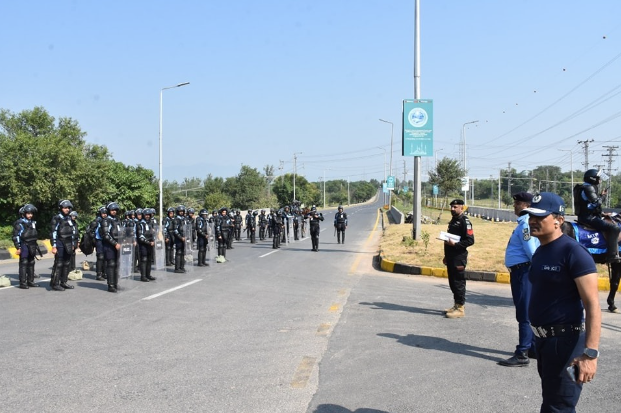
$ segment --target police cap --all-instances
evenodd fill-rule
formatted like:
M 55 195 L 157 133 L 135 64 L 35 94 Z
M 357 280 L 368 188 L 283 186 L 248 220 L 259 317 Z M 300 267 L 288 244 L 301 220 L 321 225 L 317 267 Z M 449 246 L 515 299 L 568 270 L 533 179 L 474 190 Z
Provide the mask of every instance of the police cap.
M 465 204 L 464 200 L 460 199 L 455 199 L 450 202 L 450 206 L 457 205 L 465 205 Z

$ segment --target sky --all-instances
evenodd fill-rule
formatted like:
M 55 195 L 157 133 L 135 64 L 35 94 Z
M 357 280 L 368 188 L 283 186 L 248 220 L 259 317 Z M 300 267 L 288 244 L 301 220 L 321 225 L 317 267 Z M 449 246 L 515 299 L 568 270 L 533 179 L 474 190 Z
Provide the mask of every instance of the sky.
M 260 170 L 271 164 L 277 175 L 295 170 L 309 181 L 340 179 L 358 180 L 381 179 L 390 167 L 398 179 L 412 178 L 413 158 L 401 156 L 402 100 L 414 98 L 414 0 L 351 0 L 123 1 L 34 0 L 4 2 L 0 19 L 2 62 L 0 69 L 0 108 L 16 113 L 42 106 L 55 118 L 72 117 L 86 133 L 86 142 L 107 146 L 116 161 L 151 168 L 158 177 L 160 105 L 162 95 L 163 179 L 181 182 L 184 178 L 237 175 L 244 164 Z M 447 157 L 463 162 L 464 141 L 468 176 L 485 180 L 510 166 L 521 173 L 543 165 L 558 165 L 563 171 L 584 170 L 586 152 L 590 168 L 611 158 L 613 173 L 617 173 L 621 132 L 621 2 L 615 0 L 513 0 L 420 0 L 420 98 L 433 100 L 434 156 L 421 158 L 423 181 L 437 160 Z M 162 91 L 184 82 L 191 84 Z

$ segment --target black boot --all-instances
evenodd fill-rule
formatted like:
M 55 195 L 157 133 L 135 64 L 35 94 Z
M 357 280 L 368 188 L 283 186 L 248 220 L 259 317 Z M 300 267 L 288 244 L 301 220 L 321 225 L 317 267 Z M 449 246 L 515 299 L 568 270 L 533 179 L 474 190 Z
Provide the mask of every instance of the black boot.
M 147 264 L 146 261 L 141 261 L 139 267 L 139 271 L 141 275 L 140 281 L 145 282 L 149 282 L 149 279 L 147 279 L 146 274 L 146 268 Z
M 203 250 L 199 250 L 198 255 L 198 262 L 197 266 L 201 267 L 205 266 L 204 261 L 205 251 Z
M 28 289 L 27 281 L 28 265 L 28 259 L 26 258 L 21 258 L 20 256 L 19 263 L 19 288 L 24 289 Z
M 513 356 L 508 359 L 499 361 L 498 364 L 503 366 L 512 367 L 517 367 L 528 366 L 530 362 L 529 357 L 528 359 L 527 353 L 523 352 L 516 352 Z
M 115 284 L 115 281 L 116 261 L 106 261 L 106 276 L 108 287 L 108 292 L 116 293 L 117 291 Z
M 183 258 L 183 256 L 179 253 L 178 252 L 175 256 L 175 268 L 174 273 L 184 273 L 184 272 L 181 267 L 181 262 Z
M 34 278 L 35 273 L 34 272 L 35 262 L 34 259 L 31 263 L 30 261 L 27 268 L 27 285 L 30 287 L 39 287 L 39 284 L 35 283 L 34 280 L 35 276 Z

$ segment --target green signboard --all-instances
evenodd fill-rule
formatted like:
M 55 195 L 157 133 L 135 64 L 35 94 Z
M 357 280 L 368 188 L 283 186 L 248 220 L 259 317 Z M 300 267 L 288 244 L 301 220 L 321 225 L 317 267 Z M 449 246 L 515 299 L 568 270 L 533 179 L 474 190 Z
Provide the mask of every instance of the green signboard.
M 403 100 L 402 135 L 402 156 L 433 156 L 433 100 Z

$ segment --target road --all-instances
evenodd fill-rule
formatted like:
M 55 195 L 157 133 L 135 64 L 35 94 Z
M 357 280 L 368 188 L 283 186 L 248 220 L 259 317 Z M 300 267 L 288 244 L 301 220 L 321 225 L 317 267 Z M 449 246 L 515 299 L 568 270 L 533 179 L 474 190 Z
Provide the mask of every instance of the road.
M 372 267 L 382 227 L 377 224 L 379 203 L 346 208 L 350 220 L 346 244 L 336 244 L 331 223 L 334 211 L 327 213 L 322 229 L 319 252 L 311 252 L 309 238 L 274 251 L 268 241 L 253 245 L 244 240 L 227 253 L 229 261 L 211 268 L 195 268 L 190 274 L 154 271 L 159 280 L 150 283 L 130 282 L 127 290 L 117 294 L 107 293 L 105 283 L 96 281 L 92 271 L 70 291 L 54 292 L 47 287 L 24 291 L 16 288 L 0 289 L 2 367 L 0 373 L 3 394 L 0 412 L 320 412 L 355 413 L 410 412 L 538 412 L 540 387 L 535 365 L 524 368 L 505 368 L 495 362 L 512 354 L 518 334 L 508 285 L 469 281 L 465 319 L 449 320 L 442 317 L 441 310 L 453 302 L 445 279 L 384 273 Z M 595 380 L 585 387 L 579 407 L 580 412 L 620 412 L 621 402 L 617 387 L 620 356 L 617 345 L 621 340 L 621 315 L 604 312 L 600 366 Z M 0 271 L 16 279 L 17 261 L 0 263 Z M 37 272 L 46 280 L 52 261 L 48 259 L 37 262 Z M 605 293 L 599 297 L 605 309 Z

